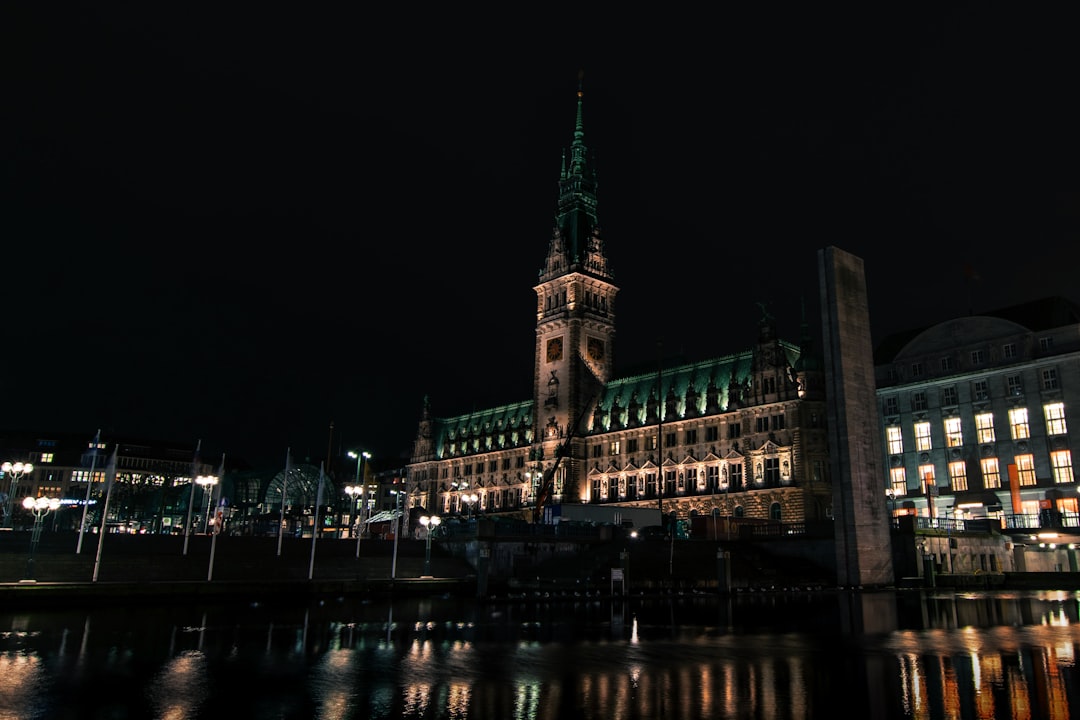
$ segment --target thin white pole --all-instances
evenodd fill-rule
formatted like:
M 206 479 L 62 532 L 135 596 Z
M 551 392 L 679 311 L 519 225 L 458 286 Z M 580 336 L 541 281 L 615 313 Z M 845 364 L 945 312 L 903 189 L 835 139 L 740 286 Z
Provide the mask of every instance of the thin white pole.
M 325 463 L 320 465 L 320 476 L 315 506 L 314 519 L 308 577 L 309 581 L 313 578 L 316 544 L 319 532 L 320 516 L 320 511 L 323 498 L 324 486 L 325 479 L 324 468 Z
M 77 554 L 81 553 L 85 529 L 87 520 L 92 488 L 95 474 L 98 449 L 100 442 L 100 427 L 95 435 L 92 453 L 92 460 L 83 509 L 76 552 Z
M 183 555 L 187 555 L 192 526 L 192 508 L 195 496 L 195 479 L 198 474 L 198 458 L 201 447 L 201 439 L 198 440 L 192 463 L 191 474 L 191 487 L 187 512 L 187 516 L 184 531 L 184 536 Z
M 277 555 L 280 557 L 282 553 L 282 542 L 284 534 L 285 520 L 285 514 L 287 490 L 287 484 L 290 471 L 291 448 L 287 448 L 286 462 L 281 491 L 282 496 L 280 510 Z

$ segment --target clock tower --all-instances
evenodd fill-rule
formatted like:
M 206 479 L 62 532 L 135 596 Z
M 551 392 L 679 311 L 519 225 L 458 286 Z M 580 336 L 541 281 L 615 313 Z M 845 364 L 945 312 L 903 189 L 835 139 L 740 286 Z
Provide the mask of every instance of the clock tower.
M 597 185 L 595 169 L 587 156 L 583 125 L 583 93 L 579 79 L 576 120 L 569 156 L 564 152 L 560 176 L 557 211 L 544 267 L 539 271 L 539 283 L 534 287 L 537 297 L 534 398 L 536 413 L 532 461 L 534 470 L 542 470 L 546 479 L 560 452 L 562 456 L 551 487 L 556 496 L 562 495 L 562 488 L 573 479 L 571 487 L 584 488 L 586 452 L 576 423 L 585 422 L 602 386 L 611 379 L 614 363 L 614 302 L 617 291 L 605 253 L 597 213 Z M 564 501 L 577 502 L 579 498 L 564 497 Z

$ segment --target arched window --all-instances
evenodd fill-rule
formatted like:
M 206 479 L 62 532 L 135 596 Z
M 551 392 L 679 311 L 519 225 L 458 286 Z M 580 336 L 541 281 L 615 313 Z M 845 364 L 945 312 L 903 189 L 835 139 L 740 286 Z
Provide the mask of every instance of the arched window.
M 744 509 L 741 505 L 734 507 L 733 513 L 733 517 L 740 518 L 744 517 Z
M 770 505 L 769 516 L 771 520 L 780 521 L 782 518 L 781 507 L 779 502 L 775 502 Z

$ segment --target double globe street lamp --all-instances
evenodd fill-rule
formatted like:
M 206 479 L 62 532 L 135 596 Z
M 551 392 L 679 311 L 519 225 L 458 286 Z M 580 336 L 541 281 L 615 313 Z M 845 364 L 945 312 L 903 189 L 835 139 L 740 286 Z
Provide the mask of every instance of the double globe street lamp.
M 44 517 L 51 511 L 57 510 L 62 503 L 59 498 L 39 497 L 35 498 L 27 496 L 23 501 L 23 507 L 34 515 L 34 522 L 31 537 L 30 551 L 28 558 L 26 577 L 28 581 L 34 581 L 34 554 L 40 539 Z
M 212 488 L 218 483 L 218 477 L 214 476 L 198 476 L 194 481 L 202 487 L 204 492 L 207 496 L 207 506 L 204 530 L 207 535 L 210 531 L 210 524 L 213 496 Z
M 434 531 L 441 523 L 441 518 L 438 516 L 420 516 L 419 523 L 426 528 L 427 532 L 426 543 L 423 577 L 431 577 L 431 570 L 430 568 L 432 535 Z
M 5 462 L 0 466 L 0 470 L 6 475 L 10 475 L 11 479 L 9 485 L 7 496 L 4 503 L 4 526 L 8 528 L 13 528 L 13 503 L 19 479 L 32 471 L 34 466 L 30 463 L 16 462 Z

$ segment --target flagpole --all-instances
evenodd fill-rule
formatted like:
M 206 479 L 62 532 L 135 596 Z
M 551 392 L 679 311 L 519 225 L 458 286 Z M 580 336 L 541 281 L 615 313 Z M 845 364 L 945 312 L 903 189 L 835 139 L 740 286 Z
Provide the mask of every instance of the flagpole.
M 183 555 L 187 555 L 192 526 L 192 511 L 195 495 L 195 479 L 198 475 L 198 471 L 197 467 L 198 463 L 199 452 L 201 448 L 201 438 L 197 443 L 192 463 L 190 483 L 191 486 L 184 534 Z
M 93 485 L 97 454 L 100 441 L 100 427 L 95 435 L 92 453 L 92 460 L 85 498 L 77 545 L 76 553 L 80 554 L 81 552 L 87 520 L 92 488 Z
M 102 513 L 101 528 L 99 532 L 99 538 L 93 573 L 92 581 L 97 583 L 102 555 L 104 538 L 107 530 L 107 516 L 110 498 L 117 471 L 117 459 L 118 445 L 116 445 L 106 473 L 106 487 L 104 504 Z
M 319 514 L 323 498 L 324 491 L 325 475 L 324 471 L 325 463 L 320 464 L 320 475 L 315 507 L 314 520 L 309 569 L 308 580 L 313 579 L 313 574 L 316 544 L 318 533 L 320 518 Z
M 287 448 L 286 462 L 281 491 L 281 505 L 279 521 L 279 528 L 277 554 L 280 557 L 282 553 L 282 542 L 284 534 L 285 524 L 285 512 L 287 491 L 287 484 L 290 471 L 291 453 L 291 448 Z
M 221 530 L 221 521 L 214 522 L 214 529 L 212 535 L 207 581 L 211 581 L 213 576 L 214 563 L 217 538 Z M 221 463 L 218 474 L 218 481 L 215 486 L 214 499 L 214 506 L 220 508 L 220 501 L 224 479 L 225 469 L 225 455 L 223 452 Z M 223 514 L 221 519 L 223 521 Z

